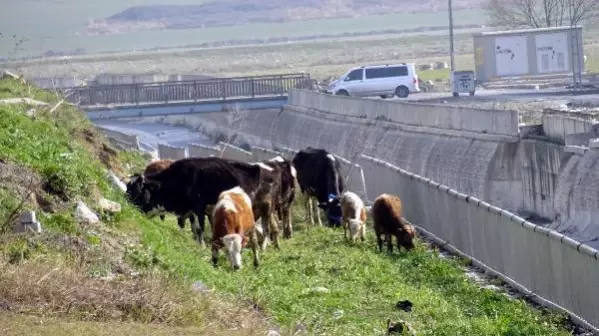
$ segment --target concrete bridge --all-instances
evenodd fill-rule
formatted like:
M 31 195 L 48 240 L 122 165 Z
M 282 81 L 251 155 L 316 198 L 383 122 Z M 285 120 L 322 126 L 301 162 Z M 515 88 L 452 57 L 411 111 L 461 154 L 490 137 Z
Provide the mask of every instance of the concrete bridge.
M 309 74 L 299 73 L 289 74 L 209 79 L 187 81 L 85 86 L 69 88 L 63 90 L 68 96 L 68 100 L 88 112 L 88 117 L 93 120 L 104 119 L 134 117 L 157 116 L 209 112 L 228 111 L 236 108 L 246 110 L 281 108 L 287 103 L 287 93 L 294 88 L 312 88 L 312 83 Z

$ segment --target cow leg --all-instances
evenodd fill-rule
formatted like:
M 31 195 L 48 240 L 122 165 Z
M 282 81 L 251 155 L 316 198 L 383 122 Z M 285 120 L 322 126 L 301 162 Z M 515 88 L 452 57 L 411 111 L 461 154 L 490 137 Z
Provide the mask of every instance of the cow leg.
M 253 262 L 255 267 L 258 267 L 260 262 L 259 261 L 259 246 L 257 234 L 255 227 L 251 232 L 250 235 L 250 242 L 253 255 Z
M 270 229 L 265 221 L 265 217 L 262 212 L 263 210 L 264 209 L 260 206 L 256 206 L 254 210 L 255 218 L 255 225 L 261 225 L 262 229 L 262 233 L 261 235 L 262 240 L 260 246 L 261 251 L 264 251 L 268 245 L 269 241 L 270 233 Z M 260 219 L 260 223 L 258 223 L 258 219 Z
M 276 249 L 280 249 L 279 240 L 279 229 L 278 224 L 275 218 L 275 214 L 271 212 L 269 217 L 270 219 L 271 230 L 270 228 L 271 239 L 274 243 L 274 245 Z
M 323 225 L 321 219 L 320 213 L 320 209 L 318 206 L 318 201 L 316 200 L 311 200 L 311 202 L 314 208 L 314 213 L 317 219 L 318 225 L 318 226 L 322 226 Z
M 185 227 L 186 216 L 177 216 L 177 223 L 180 229 L 180 231 L 183 231 Z
M 194 212 L 190 212 L 187 217 L 189 219 L 190 225 L 192 229 L 193 232 L 193 228 L 195 224 L 194 223 L 196 219 L 193 213 Z
M 217 267 L 218 261 L 218 256 L 219 250 L 217 246 L 218 245 L 213 242 L 212 243 L 212 263 L 214 267 Z
M 281 221 L 283 224 L 284 228 L 283 233 L 283 237 L 287 239 L 291 238 L 292 234 L 292 229 L 290 211 L 289 207 L 285 206 L 284 207 L 281 212 Z
M 348 236 L 347 234 L 349 227 L 348 229 L 349 222 L 345 219 L 347 218 L 343 217 L 342 222 L 344 234 L 344 238 L 347 240 L 348 240 Z
M 390 234 L 386 234 L 387 252 L 391 255 L 393 251 L 393 238 Z
M 382 253 L 383 241 L 381 233 L 377 232 L 376 231 L 377 243 L 379 249 L 379 253 Z
M 205 217 L 205 205 L 201 204 L 200 203 L 194 212 L 197 217 L 197 222 L 198 222 L 196 227 L 197 235 L 197 240 L 201 247 L 205 247 L 204 237 L 205 221 L 204 223 Z
M 366 223 L 364 222 L 361 227 L 360 232 L 360 238 L 363 243 L 365 240 Z
M 305 195 L 304 204 L 305 204 L 306 212 L 308 216 L 311 227 L 312 226 L 314 225 L 314 221 L 312 211 L 312 207 L 311 198 L 309 195 Z
M 194 215 L 189 215 L 188 218 L 190 222 L 191 229 L 194 241 L 195 240 L 199 239 L 198 238 L 197 226 L 196 219 Z

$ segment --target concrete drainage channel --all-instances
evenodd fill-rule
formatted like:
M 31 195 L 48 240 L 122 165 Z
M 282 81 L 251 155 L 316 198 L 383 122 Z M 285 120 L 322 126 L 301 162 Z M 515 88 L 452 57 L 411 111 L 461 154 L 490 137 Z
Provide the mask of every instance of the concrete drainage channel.
M 568 319 L 569 328 L 574 336 L 594 336 L 599 335 L 599 330 L 575 314 L 560 307 L 544 299 L 508 278 L 495 271 L 486 265 L 475 259 L 468 256 L 449 243 L 443 240 L 432 233 L 418 226 L 411 223 L 404 218 L 404 221 L 413 225 L 417 230 L 421 238 L 426 242 L 439 250 L 439 256 L 442 258 L 454 258 L 458 257 L 470 261 L 470 265 L 462 267 L 466 276 L 471 279 L 482 288 L 496 291 L 501 293 L 512 299 L 524 299 L 530 305 L 536 308 L 544 308 L 562 312 L 568 315 Z M 493 284 L 499 280 L 501 285 Z

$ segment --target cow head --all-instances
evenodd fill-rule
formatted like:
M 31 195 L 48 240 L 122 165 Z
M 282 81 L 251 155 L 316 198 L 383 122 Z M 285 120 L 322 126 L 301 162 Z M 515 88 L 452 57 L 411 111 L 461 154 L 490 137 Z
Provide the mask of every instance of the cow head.
M 241 251 L 243 247 L 243 237 L 239 234 L 230 234 L 221 238 L 222 241 L 227 254 L 227 257 L 230 263 L 233 270 L 235 271 L 241 269 L 242 265 Z
M 132 176 L 127 184 L 127 188 L 126 195 L 130 202 L 138 208 L 138 209 L 152 217 L 163 213 L 164 209 L 156 201 L 156 192 L 159 188 L 159 182 L 148 180 L 144 175 L 136 174 Z
M 333 194 L 329 194 L 327 202 L 322 202 L 318 204 L 318 207 L 324 210 L 327 216 L 327 220 L 331 226 L 340 226 L 342 218 L 342 212 L 341 208 L 340 199 L 337 195 Z
M 406 250 L 411 250 L 415 248 L 415 245 L 413 239 L 415 236 L 415 229 L 412 225 L 408 224 L 399 227 L 396 235 L 397 239 L 398 249 L 403 246 Z

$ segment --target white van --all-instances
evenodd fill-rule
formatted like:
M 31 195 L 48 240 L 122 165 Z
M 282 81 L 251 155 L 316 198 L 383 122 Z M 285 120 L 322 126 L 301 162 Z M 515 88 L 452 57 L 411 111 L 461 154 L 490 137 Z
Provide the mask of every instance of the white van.
M 418 81 L 418 77 L 413 63 L 408 64 L 402 63 L 401 64 L 385 65 L 372 65 L 353 68 L 348 71 L 337 80 L 330 83 L 327 89 L 327 93 L 339 95 L 365 97 L 370 96 L 379 96 L 382 98 L 386 98 L 395 96 L 403 98 L 407 97 L 411 93 L 420 92 Z

